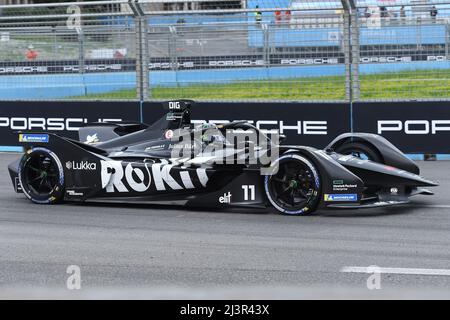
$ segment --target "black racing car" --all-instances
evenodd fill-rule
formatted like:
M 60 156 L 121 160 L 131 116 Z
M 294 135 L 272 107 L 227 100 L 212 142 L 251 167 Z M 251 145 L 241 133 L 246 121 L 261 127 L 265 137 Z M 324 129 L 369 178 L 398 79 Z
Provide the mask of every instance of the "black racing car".
M 231 207 L 274 208 L 282 214 L 297 215 L 310 213 L 319 208 L 364 208 L 385 206 L 408 203 L 409 197 L 419 194 L 428 195 L 432 193 L 422 187 L 438 186 L 435 182 L 422 178 L 419 174 L 419 167 L 385 139 L 375 134 L 355 133 L 344 134 L 338 137 L 324 150 L 303 146 L 291 146 L 280 143 L 283 137 L 275 140 L 247 122 L 233 122 L 221 125 L 203 125 L 195 126 L 190 123 L 190 100 L 165 102 L 167 114 L 152 125 L 137 123 L 93 123 L 79 130 L 80 142 L 49 133 L 18 133 L 18 140 L 24 146 L 25 154 L 8 167 L 16 192 L 22 192 L 35 203 L 50 204 L 65 201 L 84 201 L 136 203 L 175 204 L 196 207 L 226 208 Z M 237 144 L 230 141 L 229 134 L 238 140 L 244 136 Z M 246 139 L 255 134 L 259 139 Z

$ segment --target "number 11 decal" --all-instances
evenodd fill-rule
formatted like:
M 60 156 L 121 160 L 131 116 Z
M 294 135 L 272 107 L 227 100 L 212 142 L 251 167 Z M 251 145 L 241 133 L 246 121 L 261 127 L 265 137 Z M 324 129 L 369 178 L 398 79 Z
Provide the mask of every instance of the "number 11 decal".
M 254 201 L 255 199 L 255 185 L 242 185 L 242 187 L 244 194 L 244 201 Z

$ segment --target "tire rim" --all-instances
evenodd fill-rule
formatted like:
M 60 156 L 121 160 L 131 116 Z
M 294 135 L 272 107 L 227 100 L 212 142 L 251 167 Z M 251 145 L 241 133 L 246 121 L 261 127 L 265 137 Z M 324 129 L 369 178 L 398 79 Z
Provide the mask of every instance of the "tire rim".
M 301 214 L 312 210 L 318 197 L 320 186 L 320 182 L 319 177 L 315 168 L 308 160 L 296 155 L 291 155 L 279 159 L 278 163 L 279 167 L 277 173 L 271 176 L 266 176 L 265 186 L 267 196 L 274 207 L 280 211 L 287 214 Z
M 362 160 L 372 160 L 372 158 L 366 152 L 359 149 L 353 149 L 344 153 L 344 155 L 351 155 Z
M 61 175 L 60 166 L 52 155 L 52 154 L 44 150 L 38 149 L 34 149 L 26 158 L 21 169 L 20 178 L 20 182 L 25 193 L 32 201 L 46 203 L 50 201 L 55 191 L 59 187 L 61 180 Z

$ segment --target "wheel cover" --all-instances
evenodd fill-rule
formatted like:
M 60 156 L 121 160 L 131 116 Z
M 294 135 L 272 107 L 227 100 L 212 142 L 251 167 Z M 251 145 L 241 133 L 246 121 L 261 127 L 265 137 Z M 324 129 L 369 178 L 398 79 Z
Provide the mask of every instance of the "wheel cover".
M 319 198 L 320 190 L 320 179 L 317 171 L 310 161 L 298 155 L 288 155 L 280 158 L 273 164 L 279 166 L 277 174 L 265 177 L 265 184 L 266 194 L 269 200 L 276 209 L 281 212 L 287 214 L 299 215 L 313 210 L 316 205 Z
M 32 151 L 25 155 L 20 166 L 19 175 L 20 184 L 25 195 L 34 202 L 41 203 L 49 203 L 55 200 L 54 194 L 60 190 L 63 183 L 63 170 L 60 162 L 54 153 L 44 148 L 34 148 Z

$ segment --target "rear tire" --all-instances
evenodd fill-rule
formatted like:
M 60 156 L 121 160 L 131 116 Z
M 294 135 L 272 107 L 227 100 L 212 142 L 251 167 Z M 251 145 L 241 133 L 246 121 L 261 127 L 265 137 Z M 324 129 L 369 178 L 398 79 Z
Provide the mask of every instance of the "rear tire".
M 314 164 L 304 157 L 296 154 L 289 154 L 283 156 L 276 160 L 273 166 L 278 166 L 278 171 L 272 175 L 265 176 L 265 190 L 268 200 L 279 213 L 287 215 L 302 215 L 311 213 L 315 211 L 320 201 L 321 193 L 321 182 L 319 173 Z
M 334 150 L 338 153 L 345 155 L 352 155 L 359 158 L 363 160 L 368 160 L 379 163 L 383 163 L 383 159 L 375 148 L 363 143 L 357 142 L 346 142 Z
M 64 173 L 63 168 L 59 159 L 53 152 L 45 148 L 37 147 L 25 153 L 21 160 L 18 173 L 20 184 L 25 195 L 32 201 L 39 204 L 51 204 L 56 203 L 62 200 L 64 196 Z

